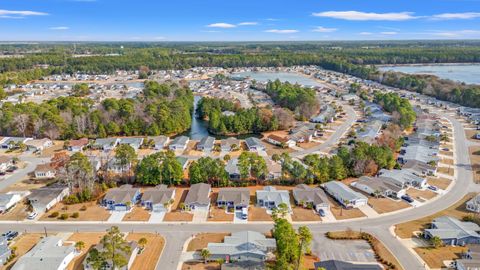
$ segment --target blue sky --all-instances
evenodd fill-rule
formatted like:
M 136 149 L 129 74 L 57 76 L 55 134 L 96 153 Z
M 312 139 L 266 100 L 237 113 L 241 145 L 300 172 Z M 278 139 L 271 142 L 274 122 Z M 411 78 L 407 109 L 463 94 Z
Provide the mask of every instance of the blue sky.
M 7 41 L 252 41 L 301 40 L 359 40 L 394 39 L 480 39 L 480 0 L 291 0 L 141 0 L 0 0 L 0 40 Z

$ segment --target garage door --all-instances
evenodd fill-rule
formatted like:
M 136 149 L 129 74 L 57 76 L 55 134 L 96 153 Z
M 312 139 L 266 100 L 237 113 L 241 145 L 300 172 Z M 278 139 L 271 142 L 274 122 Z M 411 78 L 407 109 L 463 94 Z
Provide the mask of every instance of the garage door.
M 114 207 L 114 210 L 117 211 L 127 211 L 127 207 L 122 205 L 118 205 Z

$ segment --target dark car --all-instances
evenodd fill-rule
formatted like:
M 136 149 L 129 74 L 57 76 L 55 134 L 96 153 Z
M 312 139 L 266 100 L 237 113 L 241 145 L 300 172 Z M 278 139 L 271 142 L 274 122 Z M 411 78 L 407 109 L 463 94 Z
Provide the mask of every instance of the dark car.
M 14 238 L 18 236 L 19 233 L 16 231 L 9 231 L 3 234 L 1 235 L 5 237 L 6 237 L 8 241 L 10 241 L 14 239 Z
M 401 195 L 401 199 L 402 199 L 408 202 L 409 203 L 413 203 L 414 201 L 411 197 L 407 195 L 403 195 L 402 197 Z
M 9 167 L 8 167 L 6 171 L 10 173 L 13 172 L 18 169 L 16 166 L 11 166 Z
M 428 190 L 429 189 L 433 191 L 437 191 L 439 189 L 435 186 L 428 186 Z
M 321 209 L 318 211 L 320 216 L 323 217 L 325 217 L 325 213 L 323 209 Z

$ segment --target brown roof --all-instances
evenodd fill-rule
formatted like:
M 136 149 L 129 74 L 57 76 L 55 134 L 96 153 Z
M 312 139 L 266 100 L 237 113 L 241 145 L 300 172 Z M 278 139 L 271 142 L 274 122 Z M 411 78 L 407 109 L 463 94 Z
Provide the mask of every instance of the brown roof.
M 273 134 L 272 134 L 267 137 L 268 138 L 278 142 L 283 143 L 281 142 L 285 143 L 289 141 L 289 138 L 287 137 L 283 137 Z
M 69 142 L 70 146 L 82 146 L 87 145 L 89 141 L 88 138 L 83 138 L 76 140 L 72 140 Z
M 37 165 L 36 169 L 35 170 L 35 171 L 40 172 L 42 172 L 55 171 L 55 170 L 51 165 L 50 163 L 45 163 L 47 164 L 41 164 Z

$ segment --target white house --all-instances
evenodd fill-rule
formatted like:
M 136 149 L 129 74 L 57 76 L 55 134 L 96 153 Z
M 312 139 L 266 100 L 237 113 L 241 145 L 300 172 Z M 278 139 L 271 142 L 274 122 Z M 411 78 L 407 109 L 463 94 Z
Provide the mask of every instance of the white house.
M 348 208 L 352 207 L 357 208 L 360 206 L 367 205 L 368 200 L 366 196 L 354 191 L 344 184 L 338 181 L 331 181 L 324 184 L 323 183 L 323 187 L 327 193 L 331 195 L 336 200 L 345 207 Z
M 53 141 L 47 138 L 42 138 L 44 139 L 35 139 L 27 141 L 25 144 L 30 151 L 43 151 L 43 150 L 53 146 Z
M 0 172 L 5 172 L 9 167 L 13 165 L 13 159 L 11 157 L 7 156 L 0 156 Z
M 51 165 L 47 163 L 47 164 L 38 164 L 34 172 L 36 180 L 37 179 L 50 179 L 55 178 L 56 172 L 56 171 Z
M 267 137 L 267 141 L 272 144 L 275 145 L 280 146 L 284 146 L 290 148 L 295 146 L 296 144 L 296 142 L 288 137 L 284 137 L 278 136 L 274 134 L 272 134 Z
M 3 213 L 14 207 L 17 203 L 21 201 L 24 197 L 30 193 L 29 191 L 25 192 L 15 192 L 11 191 L 11 192 L 4 193 L 0 193 L 0 213 Z
M 475 196 L 466 203 L 466 209 L 469 211 L 473 212 L 480 213 L 480 194 L 478 194 Z

